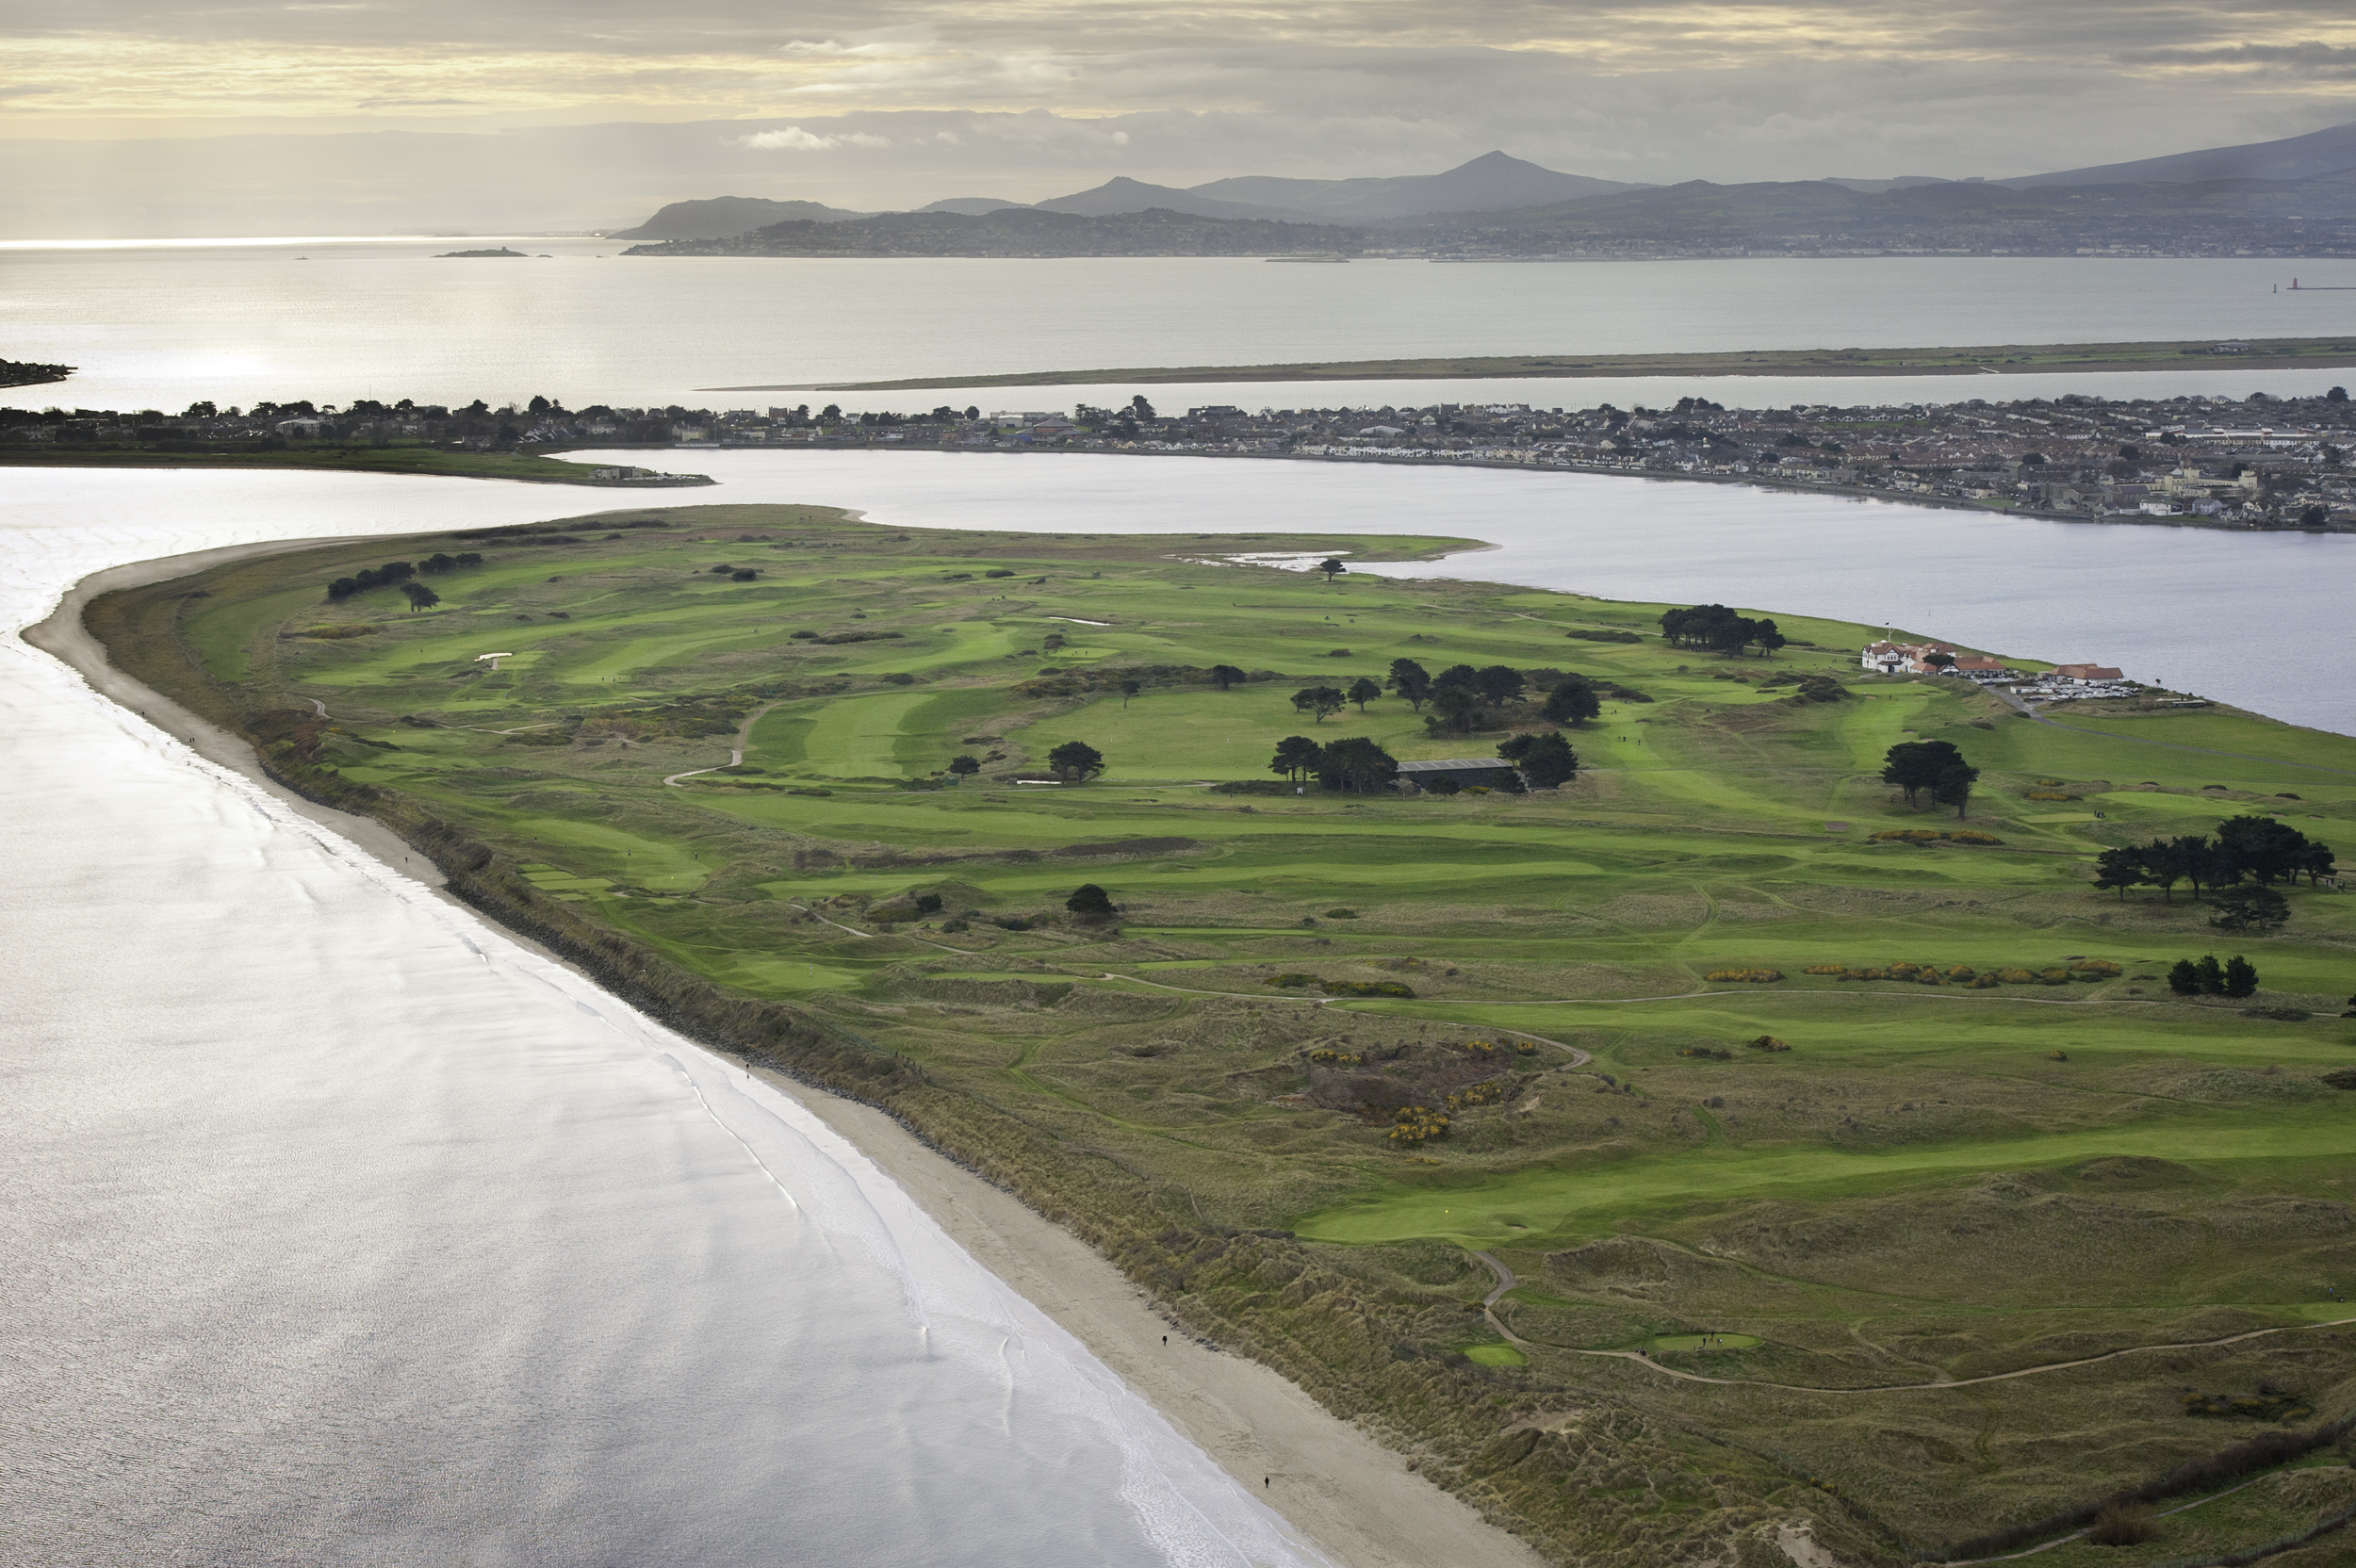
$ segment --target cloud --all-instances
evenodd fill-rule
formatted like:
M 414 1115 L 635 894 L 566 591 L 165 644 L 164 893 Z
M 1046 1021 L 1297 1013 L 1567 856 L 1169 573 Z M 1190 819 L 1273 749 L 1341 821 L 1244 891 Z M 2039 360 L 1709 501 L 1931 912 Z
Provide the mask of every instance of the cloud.
M 798 126 L 789 126 L 777 130 L 756 133 L 736 138 L 737 143 L 757 150 L 829 151 L 843 147 L 880 149 L 892 145 L 889 139 L 865 133 L 850 132 L 823 136 L 805 131 Z

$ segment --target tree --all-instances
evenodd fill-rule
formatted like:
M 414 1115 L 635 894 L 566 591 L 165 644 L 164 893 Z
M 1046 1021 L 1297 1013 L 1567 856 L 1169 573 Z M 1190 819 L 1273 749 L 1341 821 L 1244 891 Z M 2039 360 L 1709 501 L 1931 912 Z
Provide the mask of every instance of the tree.
M 1363 714 L 1367 701 L 1380 698 L 1383 689 L 1370 678 L 1360 677 L 1347 689 L 1346 695 L 1348 700 L 1355 704 Z
M 2189 959 L 2180 959 L 2171 968 L 2168 976 L 2168 984 L 2174 994 L 2184 996 L 2199 995 L 2202 989 L 2198 967 Z
M 1211 667 L 1210 678 L 1222 693 L 1234 685 L 1243 683 L 1248 679 L 1246 672 L 1233 665 L 1222 663 Z
M 1900 787 L 1909 807 L 1915 804 L 1920 792 L 1936 789 L 1943 773 L 1950 768 L 1969 765 L 1954 743 L 1940 741 L 1903 742 L 1888 749 L 1881 781 Z
M 1526 678 L 1516 670 L 1500 664 L 1484 667 L 1476 673 L 1473 683 L 1476 690 L 1483 699 L 1496 704 L 1504 704 L 1519 700 L 1526 688 Z
M 1370 792 L 1387 786 L 1397 775 L 1398 764 L 1378 743 L 1363 736 L 1343 738 L 1324 747 L 1315 768 L 1322 787 L 1352 792 Z
M 1433 725 L 1448 733 L 1469 733 L 1484 722 L 1486 716 L 1481 710 L 1477 694 L 1465 686 L 1436 687 L 1431 695 L 1437 719 L 1427 719 L 1427 725 Z
M 1477 671 L 1468 664 L 1459 663 L 1448 667 L 1433 678 L 1432 686 L 1434 692 L 1448 688 L 1462 688 L 1471 691 L 1477 691 Z
M 1576 727 L 1600 714 L 1600 701 L 1591 683 L 1583 677 L 1570 675 L 1549 692 L 1542 712 L 1549 722 Z
M 410 581 L 402 584 L 402 591 L 409 603 L 412 612 L 433 607 L 440 602 L 440 596 L 430 587 L 420 582 Z
M 1552 789 L 1574 778 L 1581 764 L 1569 743 L 1558 731 L 1540 735 L 1517 735 L 1497 745 L 1497 755 L 1513 762 L 1524 782 L 1531 789 Z
M 1081 783 L 1104 771 L 1105 764 L 1102 754 L 1085 743 L 1072 740 L 1057 746 L 1049 753 L 1048 761 L 1050 770 L 1058 779 L 1067 784 Z
M 1291 700 L 1298 712 L 1313 713 L 1315 722 L 1321 724 L 1324 717 L 1345 706 L 1347 699 L 1342 692 L 1331 686 L 1320 686 L 1301 689 L 1294 694 Z
M 2262 886 L 2268 886 L 2279 879 L 2295 880 L 2307 856 L 2309 841 L 2301 832 L 2273 818 L 2262 816 L 2241 816 L 2218 824 L 2217 843 L 2233 852 L 2239 868 L 2256 878 Z
M 1129 407 L 1134 417 L 1140 423 L 1151 422 L 1156 419 L 1157 416 L 1152 404 L 1143 394 L 1133 395 Z
M 2225 983 L 2224 972 L 2214 956 L 2205 956 L 2193 966 L 2200 989 L 2203 994 L 2218 994 L 2222 992 Z
M 1126 678 L 1121 681 L 1120 686 L 1123 698 L 1124 710 L 1132 698 L 1142 691 L 1142 681 L 1135 678 Z
M 199 400 L 190 403 L 185 411 L 184 417 L 211 418 L 216 416 L 218 411 L 215 403 L 209 400 Z
M 1762 657 L 1770 657 L 1775 650 L 1787 645 L 1788 640 L 1780 632 L 1775 621 L 1771 618 L 1762 617 L 1753 623 L 1752 640 L 1760 649 Z
M 2242 956 L 2236 956 L 2227 962 L 2222 972 L 2220 990 L 2228 998 L 2246 998 L 2254 994 L 2259 985 L 2258 972 Z
M 1924 658 L 1923 662 L 1937 668 L 1943 669 L 1953 667 L 1956 662 L 1955 657 L 1943 651 L 1935 651 Z
M 1292 735 L 1279 742 L 1269 767 L 1270 771 L 1297 782 L 1306 774 L 1317 770 L 1325 749 L 1311 738 Z
M 2101 890 L 2118 890 L 2122 904 L 2125 890 L 2146 883 L 2147 879 L 2143 850 L 2131 846 L 2104 849 L 2097 858 L 2096 887 Z
M 1068 897 L 1065 906 L 1068 911 L 1079 919 L 1089 921 L 1110 919 L 1115 913 L 1115 908 L 1106 891 L 1101 886 L 1091 883 L 1082 885 Z
M 971 755 L 961 754 L 952 759 L 947 766 L 947 770 L 956 781 L 961 783 L 965 777 L 977 774 L 981 768 L 981 763 Z
M 1964 820 L 1973 785 L 1979 776 L 1979 769 L 1967 764 L 1959 762 L 1940 770 L 1932 791 L 1933 798 L 1941 805 L 1951 805 L 1955 808 L 1957 820 Z
M 1409 701 L 1413 710 L 1418 712 L 1432 692 L 1432 678 L 1422 665 L 1410 659 L 1401 658 L 1393 661 L 1389 668 L 1387 685 L 1401 697 Z
M 2310 841 L 2294 873 L 2303 871 L 2308 874 L 2311 887 L 2319 885 L 2318 878 L 2323 875 L 2335 874 L 2335 854 L 2328 845 Z
M 1349 570 L 1344 563 L 1337 558 L 1329 557 L 1319 563 L 1315 569 L 1324 575 L 1329 584 L 1334 578 Z
M 2282 895 L 2268 887 L 2234 887 L 2216 894 L 2209 924 L 2219 929 L 2265 934 L 2280 928 L 2289 918 L 2289 905 Z

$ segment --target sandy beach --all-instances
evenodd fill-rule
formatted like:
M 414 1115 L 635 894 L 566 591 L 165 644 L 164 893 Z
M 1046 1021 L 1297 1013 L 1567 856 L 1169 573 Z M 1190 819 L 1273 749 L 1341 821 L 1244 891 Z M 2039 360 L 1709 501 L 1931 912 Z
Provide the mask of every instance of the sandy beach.
M 985 1266 L 1056 1321 L 1238 1481 L 1255 1490 L 1339 1565 L 1354 1568 L 1534 1568 L 1543 1559 L 1407 1467 L 1402 1456 L 1323 1410 L 1296 1385 L 1265 1366 L 1203 1345 L 1171 1325 L 1149 1298 L 1082 1240 L 932 1150 L 882 1112 L 780 1078 L 774 1080 L 874 1160 Z M 254 779 L 301 813 L 404 874 L 434 887 L 442 881 L 430 861 L 376 822 L 306 802 L 268 778 L 247 743 L 123 675 L 82 625 L 82 609 L 96 594 L 175 578 L 234 560 L 313 547 L 335 541 L 318 538 L 232 547 L 118 566 L 84 579 L 24 638 L 78 671 L 95 690 L 182 741 L 209 760 Z

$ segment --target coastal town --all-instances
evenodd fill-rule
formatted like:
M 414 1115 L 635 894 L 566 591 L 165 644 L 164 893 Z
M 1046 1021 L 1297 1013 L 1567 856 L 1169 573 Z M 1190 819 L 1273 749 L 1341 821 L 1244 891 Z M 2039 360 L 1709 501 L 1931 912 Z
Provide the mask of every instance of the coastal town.
M 1760 485 L 2055 518 L 2253 530 L 2356 531 L 2356 416 L 2342 387 L 2318 397 L 2044 398 L 1744 409 L 1689 395 L 1669 407 L 1546 407 L 1515 402 L 1248 409 L 1228 403 L 1160 411 L 1141 393 L 1121 403 L 1030 412 L 940 406 L 926 413 L 847 411 L 837 404 L 725 409 L 587 407 L 577 411 L 542 397 L 497 407 L 481 400 L 457 408 L 411 401 L 264 402 L 244 409 L 197 402 L 180 413 L 0 409 L 0 461 L 148 452 L 329 451 L 364 461 L 372 448 L 548 454 L 570 449 L 853 448 L 1000 451 L 1060 450 L 1335 462 L 1510 466 Z

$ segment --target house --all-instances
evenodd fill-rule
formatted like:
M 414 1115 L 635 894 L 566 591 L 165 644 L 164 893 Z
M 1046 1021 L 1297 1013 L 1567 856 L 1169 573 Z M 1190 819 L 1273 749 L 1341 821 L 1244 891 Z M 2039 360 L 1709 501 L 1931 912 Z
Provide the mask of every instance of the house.
M 2086 663 L 2070 663 L 2056 665 L 2052 675 L 2054 679 L 2087 683 L 2116 682 L 2124 679 L 2122 671 L 2117 668 Z
M 1957 655 L 1948 673 L 1980 681 L 1996 680 L 2009 678 L 2013 673 L 2000 659 L 1978 655 Z
M 1399 782 L 1421 789 L 1437 782 L 1450 783 L 1462 788 L 1489 786 L 1501 775 L 1512 770 L 1510 764 L 1499 758 L 1423 760 L 1399 762 L 1398 770 Z

